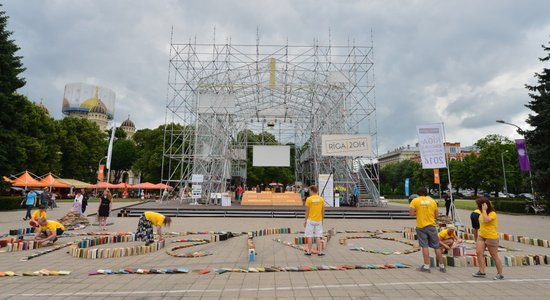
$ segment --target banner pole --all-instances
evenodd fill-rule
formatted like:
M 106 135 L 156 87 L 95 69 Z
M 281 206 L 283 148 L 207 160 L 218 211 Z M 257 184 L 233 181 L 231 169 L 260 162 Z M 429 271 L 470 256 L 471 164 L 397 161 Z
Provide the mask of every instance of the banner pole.
M 451 178 L 450 171 L 450 167 L 449 160 L 448 160 L 446 152 L 444 150 L 445 161 L 446 159 L 447 171 L 448 175 L 449 187 L 451 203 L 450 207 L 451 211 L 452 218 L 454 222 L 454 224 L 459 226 L 463 226 L 463 225 L 457 213 L 456 212 L 456 208 L 454 204 L 453 190 L 451 189 L 453 188 Z M 446 136 L 445 127 L 444 122 L 441 122 L 443 130 L 444 148 L 445 150 Z

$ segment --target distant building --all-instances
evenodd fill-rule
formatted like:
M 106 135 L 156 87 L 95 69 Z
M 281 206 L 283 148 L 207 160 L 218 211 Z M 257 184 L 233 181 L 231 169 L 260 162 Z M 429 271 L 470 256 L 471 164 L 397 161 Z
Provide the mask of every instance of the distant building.
M 421 162 L 420 152 L 417 144 L 414 146 L 407 145 L 406 147 L 400 147 L 379 156 L 378 161 L 379 159 L 380 168 L 392 163 L 397 163 L 406 160 L 410 160 L 415 161 L 419 163 Z M 462 161 L 465 156 L 473 154 L 477 156 L 479 155 L 479 149 L 477 146 L 473 146 L 461 147 L 460 142 L 448 142 L 444 143 L 445 153 L 448 160 L 457 160 Z
M 115 93 L 111 90 L 105 87 L 95 86 L 83 83 L 66 84 L 62 106 L 62 112 L 67 116 L 83 118 L 90 120 L 97 124 L 103 132 L 106 130 L 108 125 L 109 120 L 113 120 L 112 107 L 114 107 Z
M 133 121 L 130 120 L 130 116 L 128 116 L 128 118 L 124 121 L 122 122 L 121 126 L 122 130 L 126 133 L 128 139 L 132 138 L 136 130 L 136 128 Z

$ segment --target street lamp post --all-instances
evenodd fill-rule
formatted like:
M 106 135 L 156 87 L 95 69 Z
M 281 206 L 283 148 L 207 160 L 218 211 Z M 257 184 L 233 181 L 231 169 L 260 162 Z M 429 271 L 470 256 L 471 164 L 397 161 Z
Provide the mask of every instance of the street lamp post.
M 507 150 L 503 152 L 501 152 L 501 158 L 503 171 L 504 183 L 504 192 L 506 196 L 508 193 L 507 187 L 506 172 L 505 168 L 503 155 L 509 151 Z
M 503 120 L 496 120 L 497 123 L 500 123 L 510 125 L 515 127 L 518 129 L 517 132 L 524 137 L 526 132 L 522 128 L 515 124 L 510 123 Z M 532 177 L 531 168 L 529 168 L 529 174 L 531 193 L 534 198 L 534 190 L 533 186 Z

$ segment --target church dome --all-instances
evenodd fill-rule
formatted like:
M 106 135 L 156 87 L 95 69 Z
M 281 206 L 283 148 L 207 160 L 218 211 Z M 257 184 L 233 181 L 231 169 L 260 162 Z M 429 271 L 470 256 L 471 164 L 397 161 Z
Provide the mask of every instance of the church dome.
M 90 110 L 91 113 L 95 113 L 106 114 L 107 112 L 106 108 L 104 106 L 100 105 L 95 105 L 97 106 L 92 107 Z
M 135 128 L 135 125 L 133 121 L 131 121 L 129 117 L 127 117 L 129 118 L 124 121 L 123 122 L 121 125 L 122 126 Z

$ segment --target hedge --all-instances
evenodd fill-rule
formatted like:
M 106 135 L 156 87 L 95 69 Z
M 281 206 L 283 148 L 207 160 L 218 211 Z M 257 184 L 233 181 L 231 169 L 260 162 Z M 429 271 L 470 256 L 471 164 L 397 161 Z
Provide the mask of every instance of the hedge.
M 0 211 L 3 211 L 21 209 L 20 204 L 23 199 L 20 195 L 19 197 L 0 197 Z
M 503 198 L 499 199 L 490 199 L 493 201 L 491 201 L 496 211 L 519 213 L 524 213 L 526 203 L 526 199 L 516 199 L 512 198 L 510 199 Z

